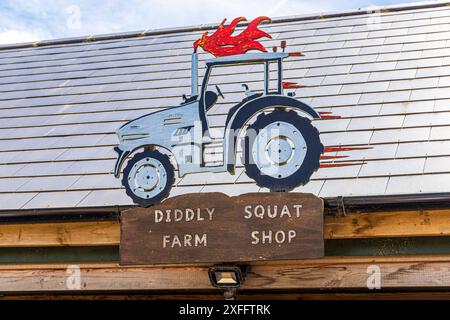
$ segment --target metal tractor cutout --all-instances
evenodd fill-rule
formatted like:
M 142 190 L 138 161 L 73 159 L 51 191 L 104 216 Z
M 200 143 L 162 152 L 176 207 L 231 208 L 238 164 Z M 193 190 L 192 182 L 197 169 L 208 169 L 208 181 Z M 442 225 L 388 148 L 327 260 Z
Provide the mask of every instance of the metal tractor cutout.
M 175 165 L 180 178 L 192 173 L 211 172 L 228 172 L 234 175 L 237 164 L 238 144 L 242 144 L 242 161 L 246 174 L 260 186 L 276 192 L 286 192 L 307 183 L 312 175 L 320 166 L 320 158 L 324 150 L 317 129 L 311 124 L 311 120 L 321 118 L 320 114 L 311 107 L 295 99 L 293 93 L 284 94 L 284 90 L 297 87 L 293 82 L 283 82 L 283 59 L 302 54 L 284 52 L 286 43 L 282 42 L 282 52 L 266 52 L 262 45 L 255 45 L 255 39 L 269 36 L 257 28 L 258 23 L 269 18 L 261 17 L 251 22 L 245 30 L 237 36 L 232 36 L 235 26 L 245 18 L 237 18 L 226 28 L 223 21 L 216 33 L 208 37 L 206 32 L 194 45 L 195 49 L 199 46 L 212 53 L 217 57 L 205 62 L 206 70 L 198 93 L 198 54 L 195 50 L 192 56 L 191 95 L 178 106 L 149 114 L 126 123 L 117 130 L 119 144 L 114 150 L 119 154 L 114 171 L 115 177 L 119 178 L 123 164 L 129 159 L 123 171 L 122 183 L 128 195 L 139 205 L 145 207 L 159 203 L 168 196 L 175 181 Z M 247 84 L 242 84 L 245 89 L 243 99 L 228 111 L 223 136 L 219 138 L 211 138 L 207 112 L 224 96 L 218 85 L 213 85 L 214 91 L 207 90 L 212 70 L 225 66 L 254 65 L 263 65 L 264 89 L 259 92 L 252 92 Z M 205 160 L 205 149 L 212 145 L 220 145 L 223 150 L 222 161 L 212 165 Z M 271 79 L 270 67 L 276 65 L 276 79 Z M 276 82 L 276 88 L 270 88 L 271 81 Z M 263 52 L 245 53 L 250 50 L 258 50 Z

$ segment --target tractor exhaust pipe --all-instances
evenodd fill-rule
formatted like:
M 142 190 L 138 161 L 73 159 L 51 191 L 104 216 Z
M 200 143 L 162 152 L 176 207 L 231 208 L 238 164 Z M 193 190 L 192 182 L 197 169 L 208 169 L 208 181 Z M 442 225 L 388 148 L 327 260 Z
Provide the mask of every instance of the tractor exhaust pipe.
M 198 54 L 194 52 L 193 54 L 192 52 L 192 56 L 191 75 L 191 96 L 199 95 L 198 94 Z

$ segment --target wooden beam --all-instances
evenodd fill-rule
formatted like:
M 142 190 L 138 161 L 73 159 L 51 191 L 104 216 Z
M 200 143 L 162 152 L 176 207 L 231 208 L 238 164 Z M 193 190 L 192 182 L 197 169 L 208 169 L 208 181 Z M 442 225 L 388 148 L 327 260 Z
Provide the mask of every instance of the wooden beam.
M 325 217 L 324 235 L 326 239 L 372 238 L 379 237 L 411 237 L 434 236 L 446 236 L 450 235 L 450 210 L 422 210 L 420 211 L 373 212 L 353 214 L 338 218 L 330 217 Z
M 430 210 L 428 211 L 412 211 L 378 212 L 351 214 L 344 217 L 325 217 L 324 233 L 325 239 L 338 239 L 388 237 L 412 237 L 435 236 L 450 236 L 450 210 Z M 114 246 L 119 244 L 120 238 L 120 229 L 118 221 L 104 221 L 100 222 L 71 222 L 24 224 L 0 224 L 0 247 L 44 247 L 67 246 Z
M 114 221 L 104 221 L 100 222 L 82 222 L 60 223 L 17 224 L 0 224 L 0 247 L 42 247 L 65 246 L 103 246 L 118 245 L 120 238 L 120 230 L 118 222 Z
M 406 257 L 331 258 L 273 263 L 258 263 L 251 266 L 242 291 L 250 290 L 262 292 L 273 290 L 322 290 L 333 289 L 341 292 L 358 289 L 367 292 L 383 292 L 383 290 L 396 290 L 421 289 L 429 291 L 446 289 L 450 288 L 450 256 L 404 256 Z M 163 291 L 182 292 L 186 290 L 208 293 L 218 292 L 210 284 L 206 266 L 154 266 L 122 267 L 115 264 L 80 264 L 80 288 L 71 290 L 67 285 L 74 273 L 68 272 L 66 264 L 50 265 L 0 265 L 0 294 L 15 294 L 64 292 L 71 293 L 105 292 L 112 294 L 123 292 Z M 381 291 L 371 291 L 367 290 L 368 266 L 379 266 L 381 273 Z

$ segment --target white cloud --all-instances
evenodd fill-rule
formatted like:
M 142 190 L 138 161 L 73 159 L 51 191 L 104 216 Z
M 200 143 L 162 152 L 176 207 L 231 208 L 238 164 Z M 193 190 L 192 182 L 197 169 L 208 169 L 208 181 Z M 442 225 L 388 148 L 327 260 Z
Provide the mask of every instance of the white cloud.
M 10 44 L 14 43 L 33 42 L 37 41 L 42 39 L 42 36 L 38 34 L 31 32 L 15 30 L 9 30 L 1 32 L 0 33 L 0 44 Z

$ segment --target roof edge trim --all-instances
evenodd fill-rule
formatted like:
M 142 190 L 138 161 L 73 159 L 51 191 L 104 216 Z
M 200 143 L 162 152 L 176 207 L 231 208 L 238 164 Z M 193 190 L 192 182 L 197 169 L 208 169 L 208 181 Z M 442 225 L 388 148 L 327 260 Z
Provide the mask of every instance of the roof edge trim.
M 325 215 L 332 216 L 341 216 L 347 213 L 368 212 L 406 210 L 450 209 L 450 193 L 425 193 L 423 194 L 387 195 L 373 196 L 352 196 L 323 198 L 325 205 Z M 67 208 L 52 208 L 32 209 L 0 210 L 0 223 L 31 223 L 88 221 L 119 220 L 121 212 L 137 206 L 128 206 L 83 207 Z

